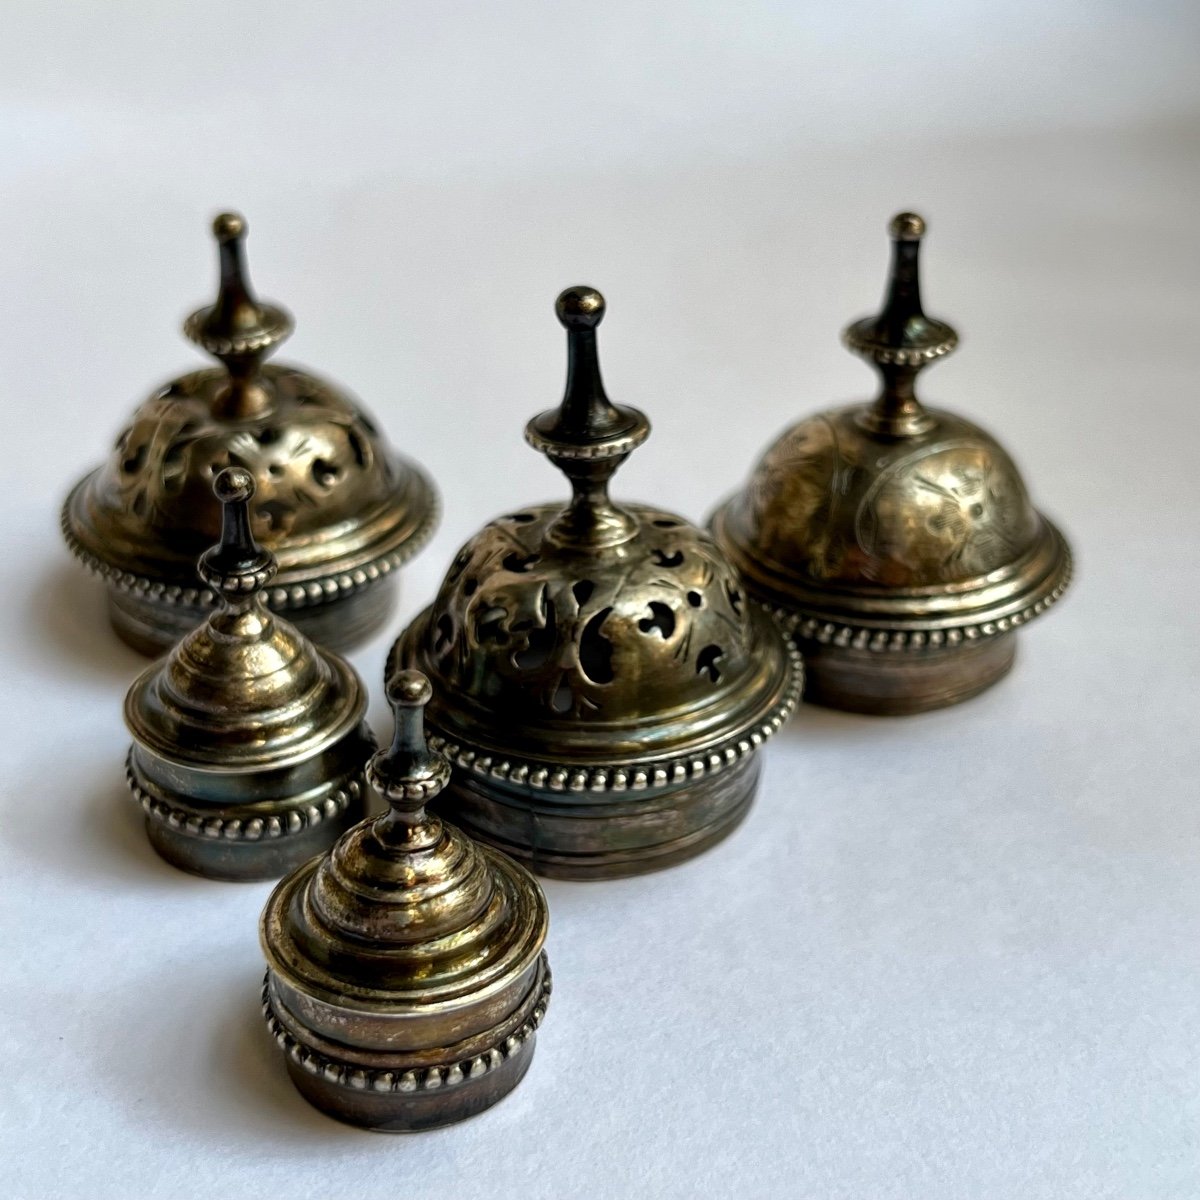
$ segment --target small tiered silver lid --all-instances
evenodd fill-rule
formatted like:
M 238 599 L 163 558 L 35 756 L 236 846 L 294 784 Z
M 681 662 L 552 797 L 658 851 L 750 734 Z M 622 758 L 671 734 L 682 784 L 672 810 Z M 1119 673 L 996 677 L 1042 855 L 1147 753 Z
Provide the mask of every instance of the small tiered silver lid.
M 374 742 L 365 722 L 366 692 L 352 667 L 336 655 L 316 647 L 291 624 L 267 610 L 263 596 L 276 570 L 273 554 L 257 545 L 251 533 L 248 506 L 254 492 L 254 478 L 243 468 L 226 468 L 212 484 L 223 513 L 221 540 L 200 558 L 199 575 L 220 599 L 210 616 L 135 681 L 125 700 L 125 719 L 133 739 L 127 766 L 129 784 L 144 810 L 151 843 L 166 860 L 195 873 L 222 879 L 275 878 L 326 847 L 363 813 L 362 765 Z
M 276 888 L 263 913 L 260 938 L 269 966 L 264 993 L 264 1014 L 300 1092 L 313 1104 L 341 1120 L 384 1131 L 408 1131 L 445 1125 L 482 1111 L 512 1091 L 529 1066 L 552 985 L 543 949 L 548 921 L 545 899 L 534 878 L 507 857 L 475 843 L 461 831 L 425 810 L 451 776 L 448 762 L 426 745 L 421 714 L 431 695 L 430 682 L 417 672 L 400 672 L 389 682 L 388 695 L 396 719 L 392 745 L 374 756 L 367 769 L 370 783 L 390 808 L 346 833 L 328 854 L 299 868 Z

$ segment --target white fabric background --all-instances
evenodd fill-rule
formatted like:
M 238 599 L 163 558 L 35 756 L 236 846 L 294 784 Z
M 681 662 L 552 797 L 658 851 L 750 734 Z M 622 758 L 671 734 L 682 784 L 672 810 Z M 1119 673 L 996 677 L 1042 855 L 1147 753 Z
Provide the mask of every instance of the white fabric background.
M 656 4 L 7 3 L 0 14 L 0 350 L 4 384 L 0 922 L 0 1193 L 11 1197 L 374 1196 L 477 1197 L 1192 1198 L 1200 1191 L 1197 706 L 1197 394 L 1200 142 L 1197 8 L 1165 3 Z M 58 502 L 152 386 L 197 362 L 177 326 L 215 285 L 208 219 L 226 205 L 247 213 L 256 286 L 294 309 L 299 327 L 287 355 L 349 384 L 445 489 L 444 527 L 406 576 L 403 620 L 428 600 L 456 546 L 490 515 L 563 492 L 562 481 L 522 443 L 523 422 L 560 398 L 564 342 L 551 308 L 561 286 L 588 281 L 609 297 L 602 354 L 611 394 L 647 409 L 656 432 L 619 475 L 616 490 L 701 518 L 785 423 L 812 409 L 867 394 L 870 374 L 838 347 L 839 328 L 879 302 L 891 212 L 911 205 L 928 215 L 925 299 L 963 333 L 961 351 L 926 374 L 925 393 L 999 432 L 1080 553 L 1079 580 L 1059 609 L 1022 634 L 1017 670 L 991 693 L 956 710 L 889 723 L 808 709 L 771 745 L 759 805 L 735 837 L 688 866 L 632 882 L 549 886 L 556 990 L 531 1074 L 512 1099 L 470 1124 L 413 1139 L 367 1136 L 320 1117 L 296 1096 L 260 1024 L 256 920 L 269 885 L 217 885 L 179 875 L 153 857 L 123 791 L 121 694 L 142 663 L 107 633 L 99 588 L 71 564 L 56 534 Z M 377 679 L 397 624 L 352 657 L 376 692 L 372 718 L 386 728 Z

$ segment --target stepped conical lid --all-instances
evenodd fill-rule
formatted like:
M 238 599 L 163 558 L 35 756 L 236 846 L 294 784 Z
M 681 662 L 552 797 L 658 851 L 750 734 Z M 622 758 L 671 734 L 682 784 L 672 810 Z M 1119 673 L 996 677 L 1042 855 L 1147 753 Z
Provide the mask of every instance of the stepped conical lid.
M 281 767 L 313 756 L 354 728 L 365 714 L 366 698 L 357 676 L 343 660 L 314 646 L 288 622 L 268 611 L 263 595 L 277 569 L 272 553 L 258 546 L 250 530 L 249 506 L 255 487 L 252 474 L 242 468 L 227 468 L 218 475 L 212 487 L 223 513 L 220 541 L 200 558 L 199 574 L 219 597 L 217 610 L 162 660 L 146 670 L 129 691 L 125 707 L 126 722 L 136 742 L 164 759 L 217 773 Z
M 472 841 L 458 829 L 426 811 L 426 805 L 449 781 L 448 762 L 426 746 L 422 713 L 431 696 L 429 680 L 415 671 L 396 673 L 387 692 L 396 719 L 392 746 L 375 754 L 368 768 L 368 779 L 390 807 L 382 816 L 364 821 L 344 835 L 326 857 L 302 867 L 280 885 L 266 907 L 262 924 L 264 949 L 272 969 L 298 991 L 333 1004 L 421 1009 L 507 985 L 537 959 L 546 935 L 547 915 L 544 898 L 532 877 L 512 861 Z

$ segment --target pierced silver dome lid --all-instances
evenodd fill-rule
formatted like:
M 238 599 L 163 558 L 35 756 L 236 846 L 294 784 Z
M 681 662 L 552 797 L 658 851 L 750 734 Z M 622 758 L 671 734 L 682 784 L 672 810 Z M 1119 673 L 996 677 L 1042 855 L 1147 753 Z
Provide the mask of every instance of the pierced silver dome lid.
M 485 787 L 495 783 L 535 791 L 597 795 L 668 790 L 735 767 L 779 727 L 796 703 L 800 673 L 794 652 L 761 610 L 747 602 L 734 569 L 709 534 L 668 510 L 610 499 L 609 481 L 622 462 L 649 434 L 649 422 L 640 410 L 611 403 L 602 384 L 597 355 L 597 328 L 605 312 L 604 300 L 596 290 L 578 286 L 560 295 L 556 312 L 568 335 L 568 378 L 563 404 L 530 420 L 525 437 L 569 478 L 573 495 L 567 504 L 530 505 L 489 522 L 457 555 L 432 605 L 410 626 L 393 651 L 393 662 L 425 671 L 436 687 L 429 718 L 437 745 Z
M 213 477 L 230 465 L 250 471 L 257 486 L 251 518 L 256 538 L 274 554 L 280 570 L 267 596 L 272 608 L 292 614 L 317 640 L 342 647 L 367 635 L 387 613 L 387 592 L 376 587 L 425 544 L 437 523 L 438 499 L 430 479 L 418 465 L 394 451 L 360 403 L 343 389 L 305 370 L 264 361 L 293 331 L 288 310 L 255 297 L 244 262 L 245 221 L 227 212 L 213 222 L 221 265 L 217 302 L 192 314 L 184 324 L 187 336 L 222 366 L 190 372 L 159 389 L 135 412 L 104 463 L 74 487 L 61 514 L 64 537 L 81 561 L 109 583 L 117 632 L 137 648 L 157 653 L 179 638 L 215 602 L 214 592 L 195 579 L 195 560 L 218 536 L 221 512 L 210 496 Z M 330 606 L 355 601 L 338 609 L 339 619 L 330 619 Z

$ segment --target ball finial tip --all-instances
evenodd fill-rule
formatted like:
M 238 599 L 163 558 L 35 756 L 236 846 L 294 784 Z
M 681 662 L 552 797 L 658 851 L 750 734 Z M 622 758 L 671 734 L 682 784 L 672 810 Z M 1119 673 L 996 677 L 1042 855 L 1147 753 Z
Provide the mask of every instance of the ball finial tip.
M 564 290 L 556 300 L 556 314 L 562 325 L 567 328 L 595 328 L 603 318 L 606 307 L 604 297 L 597 289 L 584 285 L 579 285 Z
M 255 480 L 250 471 L 240 467 L 227 467 L 219 473 L 214 481 L 213 489 L 217 499 L 223 503 L 247 502 L 251 499 L 255 491 Z
M 424 674 L 415 670 L 402 670 L 395 673 L 388 682 L 387 691 L 388 698 L 393 706 L 404 707 L 424 707 L 432 699 L 432 685 Z
M 247 233 L 247 224 L 244 217 L 235 212 L 223 212 L 215 218 L 212 225 L 213 233 L 218 242 L 223 243 L 241 238 Z
M 894 241 L 919 241 L 924 235 L 926 231 L 926 223 L 920 215 L 912 212 L 902 212 L 893 217 L 889 225 L 889 232 Z

